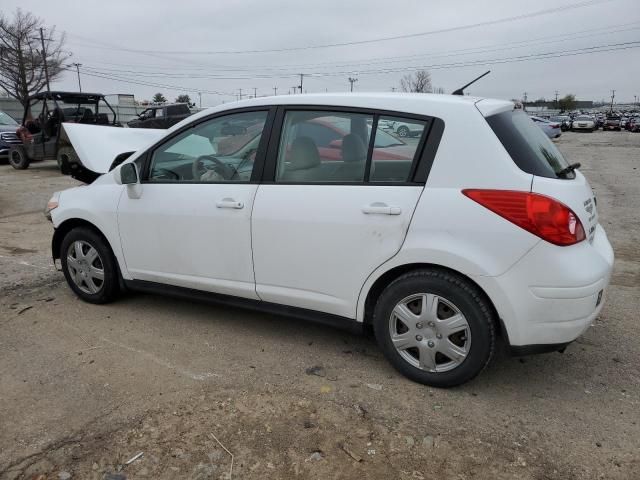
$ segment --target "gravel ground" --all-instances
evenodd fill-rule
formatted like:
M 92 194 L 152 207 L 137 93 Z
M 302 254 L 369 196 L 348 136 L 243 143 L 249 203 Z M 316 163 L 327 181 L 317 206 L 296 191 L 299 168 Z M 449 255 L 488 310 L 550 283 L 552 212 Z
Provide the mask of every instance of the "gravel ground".
M 52 163 L 37 164 L 19 173 L 3 163 L 0 172 L 0 479 L 208 478 L 537 479 L 633 479 L 640 470 L 640 355 L 638 317 L 640 290 L 640 180 L 640 135 L 623 132 L 596 132 L 592 134 L 565 133 L 557 143 L 570 161 L 579 161 L 597 193 L 601 219 L 616 250 L 616 265 L 605 307 L 591 329 L 563 353 L 515 359 L 501 353 L 481 376 L 465 386 L 449 390 L 430 389 L 405 380 L 386 363 L 373 340 L 286 318 L 150 295 L 130 295 L 111 305 L 93 306 L 77 300 L 51 265 L 49 250 L 51 227 L 40 212 L 52 192 L 76 183 L 58 174 Z M 142 456 L 127 465 L 127 461 L 142 452 Z

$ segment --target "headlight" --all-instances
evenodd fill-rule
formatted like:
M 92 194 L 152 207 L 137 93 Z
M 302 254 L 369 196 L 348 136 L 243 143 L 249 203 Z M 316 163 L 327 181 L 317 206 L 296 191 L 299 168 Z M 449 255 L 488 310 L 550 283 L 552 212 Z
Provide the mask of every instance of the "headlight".
M 54 193 L 47 203 L 44 213 L 47 219 L 51 220 L 51 211 L 58 207 L 59 203 L 60 192 L 54 192 Z

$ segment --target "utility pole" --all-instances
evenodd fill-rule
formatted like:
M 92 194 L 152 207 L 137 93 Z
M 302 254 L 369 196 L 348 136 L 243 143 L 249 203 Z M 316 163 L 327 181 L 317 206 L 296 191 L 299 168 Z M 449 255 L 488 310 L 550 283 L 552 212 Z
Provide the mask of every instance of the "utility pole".
M 296 94 L 296 92 L 299 87 L 295 85 L 292 88 L 293 94 Z
M 558 97 L 559 93 L 556 89 L 555 94 L 555 104 L 557 110 L 558 107 Z
M 611 100 L 610 109 L 610 113 L 614 112 L 613 111 L 613 104 L 615 96 L 615 90 L 612 90 Z
M 239 88 L 239 100 L 242 100 L 242 90 L 243 89 Z
M 82 65 L 81 63 L 72 63 L 66 66 L 71 67 L 75 67 L 77 71 L 77 75 L 79 88 L 79 91 L 82 92 L 81 85 L 80 72 L 79 67 L 83 66 Z
M 198 92 L 199 100 L 199 108 L 202 108 L 202 92 Z
M 45 45 L 44 41 L 43 28 L 40 28 L 40 36 L 42 48 L 42 55 L 44 66 L 45 76 L 47 88 L 47 92 L 50 93 L 50 88 L 48 70 L 46 55 Z
M 348 80 L 350 83 L 350 91 L 353 92 L 353 84 L 359 80 L 356 78 L 349 77 Z
M 254 89 L 254 97 L 252 98 L 257 98 L 257 89 L 256 87 L 252 88 Z
M 525 91 L 523 95 L 523 100 L 526 105 L 527 99 L 527 92 Z
M 300 83 L 299 87 L 301 95 L 303 92 L 303 80 L 304 74 L 302 73 L 300 73 Z
M 277 96 L 277 93 L 278 87 L 273 87 L 274 92 L 274 96 Z

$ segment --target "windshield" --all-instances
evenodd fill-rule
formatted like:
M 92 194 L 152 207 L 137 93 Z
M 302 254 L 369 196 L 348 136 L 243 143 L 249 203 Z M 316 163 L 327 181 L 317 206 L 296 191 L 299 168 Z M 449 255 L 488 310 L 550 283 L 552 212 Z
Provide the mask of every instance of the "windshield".
M 577 117 L 577 120 L 582 121 L 591 121 L 592 119 L 591 117 L 587 116 L 581 116 Z
M 0 112 L 0 125 L 18 126 L 16 125 L 18 125 L 16 121 L 14 119 L 4 112 Z
M 521 110 L 514 110 L 496 114 L 485 118 L 492 129 L 516 164 L 521 170 L 534 175 L 551 178 L 575 178 L 575 174 L 558 175 L 558 173 L 567 167 L 568 163 L 554 144 L 540 128 Z

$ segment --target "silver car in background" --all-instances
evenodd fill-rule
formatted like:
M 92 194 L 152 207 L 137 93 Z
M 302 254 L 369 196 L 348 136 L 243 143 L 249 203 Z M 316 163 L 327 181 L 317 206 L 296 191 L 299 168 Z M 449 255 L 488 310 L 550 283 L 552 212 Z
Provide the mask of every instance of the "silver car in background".
M 561 124 L 557 122 L 552 122 L 543 118 L 535 116 L 529 117 L 541 128 L 550 139 L 554 139 L 561 136 Z

